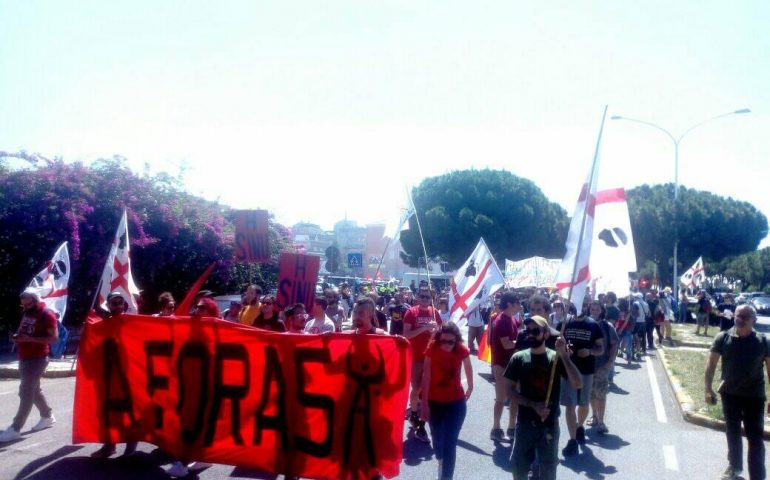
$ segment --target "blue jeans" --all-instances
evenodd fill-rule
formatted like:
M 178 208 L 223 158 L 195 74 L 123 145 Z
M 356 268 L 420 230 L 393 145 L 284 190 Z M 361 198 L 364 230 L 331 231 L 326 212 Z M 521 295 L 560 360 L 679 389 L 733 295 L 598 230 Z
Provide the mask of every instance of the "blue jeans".
M 630 330 L 625 330 L 621 335 L 621 349 L 625 348 L 626 354 L 629 361 L 633 358 L 633 336 Z
M 545 480 L 555 480 L 558 462 L 559 428 L 558 419 L 552 424 L 544 424 L 536 420 L 523 420 L 519 418 L 516 430 L 512 458 L 513 476 L 514 480 L 527 480 L 530 467 L 537 455 L 540 467 L 540 479 Z
M 741 425 L 742 420 L 745 429 L 748 445 L 748 463 L 749 479 L 754 480 L 765 480 L 765 448 L 763 440 L 764 412 L 765 400 L 760 398 L 743 397 L 721 393 L 722 404 L 726 425 L 726 432 L 728 448 L 728 462 L 735 470 L 742 470 L 742 448 Z
M 456 461 L 456 451 L 459 434 L 466 415 L 466 399 L 446 403 L 429 401 L 430 417 L 429 422 L 434 450 L 437 460 L 442 460 L 442 475 L 440 480 L 452 479 Z

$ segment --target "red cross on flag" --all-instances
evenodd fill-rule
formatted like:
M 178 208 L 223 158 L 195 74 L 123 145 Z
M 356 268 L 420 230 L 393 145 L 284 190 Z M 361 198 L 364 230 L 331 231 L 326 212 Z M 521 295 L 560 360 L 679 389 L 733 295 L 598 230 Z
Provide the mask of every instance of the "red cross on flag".
M 140 293 L 133 280 L 130 265 L 130 253 L 127 220 L 127 214 L 124 209 L 112 246 L 109 253 L 101 279 L 97 301 L 103 308 L 107 310 L 106 299 L 108 294 L 115 291 L 120 292 L 129 305 L 128 312 L 137 313 L 137 305 L 134 296 Z
M 697 286 L 701 286 L 705 280 L 706 276 L 702 257 L 699 257 L 690 269 L 689 269 L 681 276 L 680 281 L 682 284 L 689 288 L 693 288 Z
M 458 323 L 465 317 L 465 313 L 470 311 L 483 302 L 492 294 L 504 285 L 505 280 L 503 275 L 482 238 L 469 258 L 457 272 L 451 282 L 451 292 L 448 298 L 448 305 L 450 313 L 450 321 Z
M 55 312 L 60 320 L 63 319 L 66 309 L 68 298 L 68 284 L 70 273 L 70 264 L 67 245 L 67 242 L 63 242 L 58 248 L 50 261 L 47 262 L 45 268 L 34 277 L 29 284 L 28 289 L 34 289 L 38 294 L 40 298 L 46 305 L 46 307 Z

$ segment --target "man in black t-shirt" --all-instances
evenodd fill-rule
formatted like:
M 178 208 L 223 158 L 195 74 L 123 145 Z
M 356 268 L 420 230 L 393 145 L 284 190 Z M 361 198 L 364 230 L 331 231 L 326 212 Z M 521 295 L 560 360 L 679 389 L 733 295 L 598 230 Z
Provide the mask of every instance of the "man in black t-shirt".
M 764 419 L 766 395 L 763 366 L 770 373 L 770 342 L 764 334 L 757 334 L 754 328 L 757 319 L 755 310 L 750 305 L 742 305 L 737 307 L 735 315 L 735 326 L 729 330 L 721 332 L 715 337 L 705 372 L 705 398 L 707 403 L 716 404 L 716 395 L 712 388 L 713 379 L 718 361 L 722 358 L 721 381 L 718 390 L 722 399 L 722 405 L 726 426 L 729 465 L 721 478 L 726 479 L 738 478 L 742 471 L 742 452 L 741 421 L 743 422 L 748 444 L 748 465 L 750 479 L 765 479 L 765 448 L 763 440 Z
M 397 292 L 392 303 L 387 308 L 387 315 L 390 321 L 390 328 L 389 333 L 392 335 L 403 335 L 403 319 L 406 312 L 411 306 L 405 303 L 404 302 L 404 294 L 401 292 Z
M 526 480 L 531 465 L 537 455 L 540 466 L 540 478 L 546 480 L 555 480 L 558 461 L 559 427 L 558 417 L 560 412 L 557 400 L 559 396 L 560 378 L 568 378 L 571 388 L 580 389 L 582 385 L 580 373 L 570 358 L 565 341 L 559 337 L 555 343 L 556 351 L 546 348 L 546 343 L 553 333 L 544 317 L 536 315 L 524 321 L 529 347 L 514 354 L 503 375 L 512 381 L 513 389 L 512 394 L 519 406 L 512 459 L 513 475 L 514 480 Z M 555 361 L 557 375 L 554 379 L 550 398 L 546 405 L 546 399 L 551 371 Z

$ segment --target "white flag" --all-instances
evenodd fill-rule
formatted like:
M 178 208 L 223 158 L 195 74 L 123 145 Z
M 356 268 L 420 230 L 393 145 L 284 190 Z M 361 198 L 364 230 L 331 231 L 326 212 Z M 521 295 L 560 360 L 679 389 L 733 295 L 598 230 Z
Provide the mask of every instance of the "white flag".
M 504 277 L 482 238 L 469 258 L 457 271 L 451 282 L 451 293 L 448 299 L 448 305 L 450 313 L 450 321 L 457 323 L 469 312 L 485 301 L 488 297 L 504 285 L 505 281 Z
M 408 186 L 407 189 L 406 201 L 405 202 L 406 206 L 401 209 L 400 215 L 398 223 L 393 230 L 392 240 L 393 244 L 399 240 L 401 232 L 409 229 L 409 219 L 415 215 L 416 211 L 409 193 Z
M 509 288 L 522 288 L 526 287 L 549 288 L 554 288 L 556 281 L 556 277 L 562 259 L 549 259 L 537 256 L 535 256 L 518 261 L 511 261 L 506 258 L 505 271 L 506 286 Z
M 557 287 L 564 298 L 569 297 L 570 302 L 576 307 L 578 312 L 581 311 L 586 289 L 591 277 L 589 265 L 593 234 L 593 228 L 598 175 L 599 153 L 606 111 L 606 106 L 597 142 L 593 163 L 586 180 L 582 187 L 571 222 L 566 243 L 566 254 L 560 266 L 557 276 Z
M 619 297 L 629 295 L 630 285 L 628 273 L 637 271 L 637 265 L 634 244 L 625 192 L 623 188 L 612 189 L 599 191 L 597 195 L 593 229 L 593 240 L 590 261 L 590 271 L 595 287 L 595 293 L 605 293 L 612 290 Z
M 97 303 L 107 310 L 106 298 L 110 292 L 120 292 L 129 305 L 128 312 L 137 313 L 137 305 L 134 296 L 140 293 L 133 280 L 130 265 L 130 252 L 127 219 L 127 213 L 124 211 L 105 265 L 100 284 Z
M 702 285 L 706 277 L 705 273 L 705 269 L 702 257 L 699 257 L 695 263 L 681 276 L 680 281 L 683 284 L 687 287 L 693 287 Z
M 32 289 L 36 291 L 40 298 L 46 305 L 51 310 L 55 312 L 60 320 L 63 320 L 67 305 L 68 297 L 68 283 L 70 275 L 70 264 L 67 245 L 67 242 L 63 242 L 58 248 L 50 261 L 48 261 L 44 269 L 39 272 L 32 280 L 29 284 L 28 289 Z

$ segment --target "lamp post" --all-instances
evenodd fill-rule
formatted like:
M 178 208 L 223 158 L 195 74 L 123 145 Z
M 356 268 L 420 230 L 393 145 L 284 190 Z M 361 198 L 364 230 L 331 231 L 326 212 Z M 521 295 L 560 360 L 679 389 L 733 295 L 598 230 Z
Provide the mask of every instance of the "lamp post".
M 664 128 L 656 124 L 642 120 L 616 115 L 611 117 L 612 120 L 624 120 L 638 123 L 652 127 L 666 134 L 672 141 L 675 147 L 675 153 L 674 176 L 675 184 L 674 188 L 675 214 L 677 214 L 679 182 L 679 146 L 684 137 L 697 128 L 714 120 L 728 116 L 738 114 L 746 114 L 751 112 L 749 108 L 744 108 L 712 117 L 702 121 L 688 128 L 680 135 L 676 137 Z M 678 287 L 679 283 L 678 278 L 678 223 L 678 218 L 675 218 L 675 233 L 673 257 L 673 280 L 672 284 L 673 290 L 673 298 L 678 300 Z

